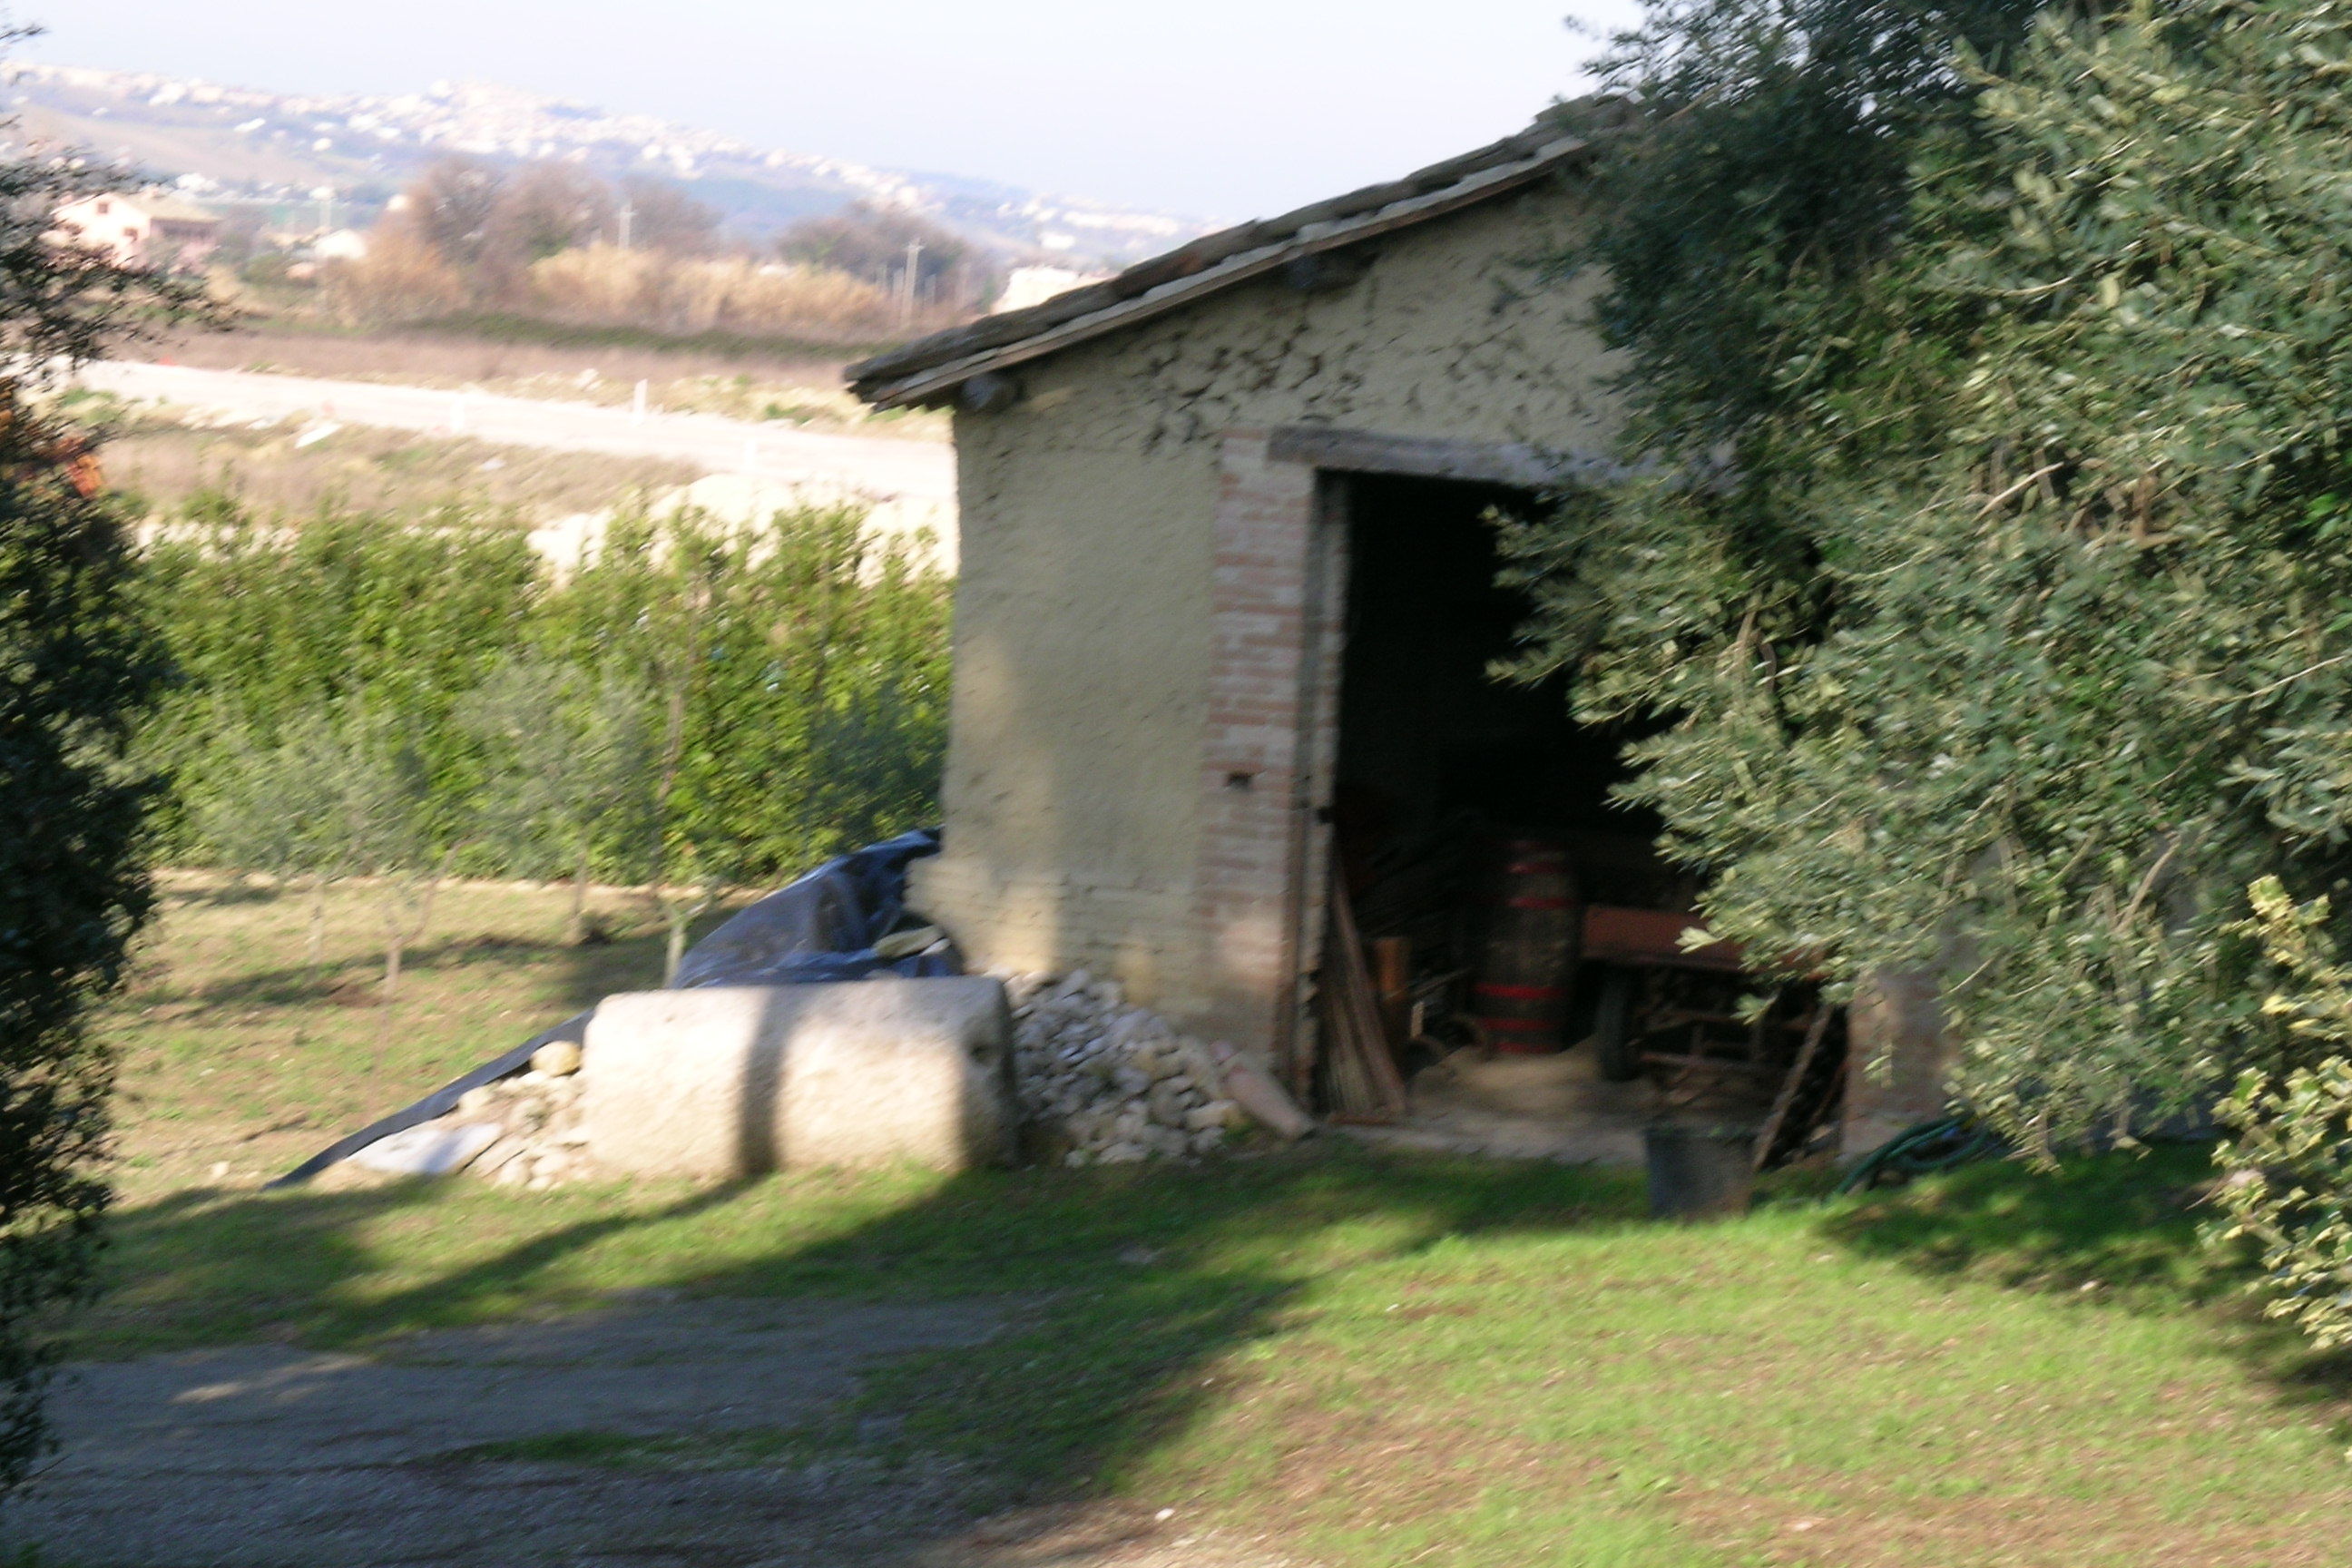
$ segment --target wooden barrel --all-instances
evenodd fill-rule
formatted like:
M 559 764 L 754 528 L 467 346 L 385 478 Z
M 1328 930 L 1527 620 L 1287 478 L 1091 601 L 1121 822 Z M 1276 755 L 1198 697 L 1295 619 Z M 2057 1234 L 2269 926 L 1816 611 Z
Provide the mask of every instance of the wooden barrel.
M 1583 910 L 1570 858 L 1562 846 L 1546 840 L 1520 839 L 1505 842 L 1484 945 L 1472 989 L 1474 1016 L 1497 1051 L 1522 1054 L 1555 1053 L 1566 1045 L 1562 1033 L 1569 1008 L 1570 981 L 1580 955 Z

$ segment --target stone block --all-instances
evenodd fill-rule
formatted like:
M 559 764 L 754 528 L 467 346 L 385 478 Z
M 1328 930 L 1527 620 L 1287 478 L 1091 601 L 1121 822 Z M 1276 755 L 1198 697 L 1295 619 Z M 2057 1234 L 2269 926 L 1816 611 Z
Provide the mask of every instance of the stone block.
M 603 1000 L 586 1031 L 582 1070 L 589 1149 L 601 1173 L 727 1179 L 782 1168 L 873 1166 L 904 1162 L 946 1171 L 1012 1161 L 1019 1120 L 1013 1091 L 1010 1020 L 1001 984 L 992 977 L 962 976 L 768 987 L 712 987 L 617 994 Z
M 1849 1069 L 1840 1140 L 1840 1157 L 1850 1162 L 1875 1150 L 1912 1126 L 1949 1115 L 1949 1050 L 1937 974 L 1929 969 L 1878 971 L 1864 978 L 1849 1011 Z

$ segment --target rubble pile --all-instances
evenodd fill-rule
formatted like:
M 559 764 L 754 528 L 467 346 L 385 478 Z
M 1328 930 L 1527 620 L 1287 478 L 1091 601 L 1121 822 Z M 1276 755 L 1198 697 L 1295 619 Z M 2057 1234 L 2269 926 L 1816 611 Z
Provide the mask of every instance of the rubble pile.
M 454 1124 L 497 1125 L 500 1133 L 465 1169 L 499 1185 L 540 1190 L 591 1175 L 591 1162 L 583 1119 L 580 1047 L 560 1040 L 534 1053 L 530 1070 L 469 1089 L 445 1121 Z
M 1158 1014 L 1126 1003 L 1118 983 L 1080 971 L 1064 976 L 1038 973 L 1002 976 L 1014 1023 L 1014 1084 L 1024 1117 L 1049 1151 L 1072 1166 L 1193 1159 L 1215 1151 L 1253 1119 L 1234 1096 L 1250 1100 L 1250 1072 L 1227 1046 L 1180 1035 Z M 356 1157 L 358 1163 L 389 1174 L 437 1174 L 459 1169 L 499 1186 L 535 1191 L 593 1177 L 594 1169 L 583 1118 L 581 1047 L 559 1040 L 534 1053 L 530 1069 L 467 1090 L 446 1114 L 382 1141 Z M 1281 1102 L 1258 1113 L 1286 1136 L 1297 1136 L 1306 1124 L 1275 1090 L 1261 1083 L 1258 1092 Z
M 1239 1106 L 1223 1092 L 1223 1077 L 1214 1048 L 1197 1038 L 1178 1035 L 1167 1022 L 1149 1010 L 1127 1005 L 1118 983 L 1079 971 L 1064 976 L 1028 973 L 1003 977 L 1014 1023 L 1016 1087 L 1025 1116 L 1051 1138 L 1068 1144 L 1064 1158 L 1071 1165 L 1191 1158 L 1214 1151 L 1247 1119 Z

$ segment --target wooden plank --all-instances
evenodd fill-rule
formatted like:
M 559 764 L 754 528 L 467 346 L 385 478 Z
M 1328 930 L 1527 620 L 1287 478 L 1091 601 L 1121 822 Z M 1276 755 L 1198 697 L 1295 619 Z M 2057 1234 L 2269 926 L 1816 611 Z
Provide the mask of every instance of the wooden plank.
M 1403 937 L 1380 937 L 1370 941 L 1376 998 L 1385 1039 L 1393 1052 L 1402 1049 L 1411 1037 L 1411 940 Z
M 1764 1073 L 1767 1069 L 1758 1064 L 1724 1058 L 1657 1052 L 1643 1052 L 1642 1058 L 1644 1062 L 1690 1070 L 1712 1070 L 1753 1077 Z
M 1327 1000 L 1326 1019 L 1330 1030 L 1328 1079 L 1333 1090 L 1332 1120 L 1359 1122 L 1391 1122 L 1401 1117 L 1407 1108 L 1407 1095 L 1381 1025 L 1363 949 L 1335 857 L 1330 888 L 1329 936 L 1321 994 Z
M 1680 911 L 1636 909 L 1594 904 L 1586 906 L 1582 954 L 1585 959 L 1646 966 L 1737 971 L 1744 967 L 1741 951 L 1736 942 L 1722 942 L 1686 951 L 1681 942 L 1684 931 L 1702 929 L 1696 917 Z
M 1817 1001 L 1815 1015 L 1795 1060 L 1778 1094 L 1758 1139 L 1752 1155 L 1751 1170 L 1761 1171 L 1778 1140 L 1782 1126 L 1823 1039 L 1831 1016 L 1831 1008 Z
M 1570 482 L 1603 483 L 1623 478 L 1624 468 L 1609 458 L 1549 452 L 1531 445 L 1442 437 L 1406 437 L 1311 426 L 1290 426 L 1275 428 L 1269 437 L 1268 455 L 1272 461 L 1297 463 L 1328 471 L 1444 479 L 1539 489 Z

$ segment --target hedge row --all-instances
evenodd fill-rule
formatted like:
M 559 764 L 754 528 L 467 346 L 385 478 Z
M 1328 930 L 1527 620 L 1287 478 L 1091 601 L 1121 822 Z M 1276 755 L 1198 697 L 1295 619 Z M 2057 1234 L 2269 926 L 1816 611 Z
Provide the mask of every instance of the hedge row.
M 682 873 L 756 881 L 933 818 L 946 717 L 950 583 L 904 552 L 873 544 L 854 509 L 790 510 L 745 525 L 695 511 L 620 518 L 580 571 L 560 579 L 511 520 L 456 508 L 419 518 L 332 512 L 289 528 L 215 499 L 164 530 L 149 548 L 136 589 L 170 644 L 181 678 L 143 739 L 176 783 L 167 847 L 182 860 L 232 865 L 275 854 L 252 846 L 292 843 L 286 816 L 354 812 L 385 818 L 346 838 L 344 862 L 421 853 L 479 874 L 595 874 L 629 880 Z

